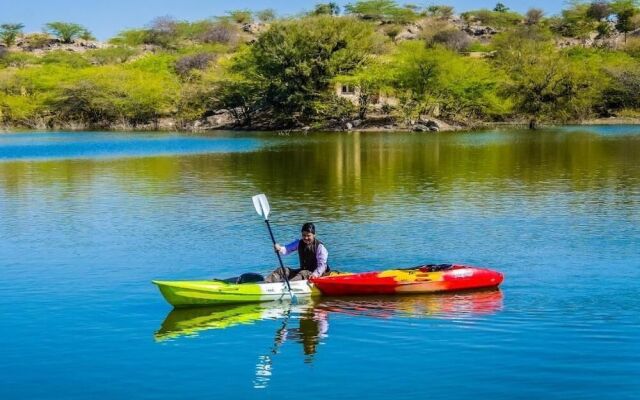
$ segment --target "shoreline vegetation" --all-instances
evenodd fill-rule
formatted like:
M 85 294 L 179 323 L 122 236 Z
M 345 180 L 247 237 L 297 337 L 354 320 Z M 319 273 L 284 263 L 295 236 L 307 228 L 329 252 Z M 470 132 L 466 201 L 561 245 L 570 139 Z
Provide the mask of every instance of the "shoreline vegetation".
M 502 126 L 537 127 L 562 124 L 640 124 L 640 0 L 571 1 L 559 15 L 549 16 L 535 7 L 520 15 L 499 2 L 494 8 L 458 12 L 446 5 L 427 6 L 401 5 L 392 0 L 359 0 L 340 8 L 336 3 L 318 3 L 314 9 L 296 16 L 280 17 L 272 10 L 235 10 L 223 16 L 195 21 L 180 21 L 168 16 L 156 18 L 145 27 L 126 30 L 105 42 L 96 41 L 87 27 L 74 23 L 56 21 L 46 24 L 42 33 L 24 33 L 20 21 L 0 21 L 0 130 L 171 130 L 190 131 L 225 130 L 330 131 L 418 131 L 470 130 Z

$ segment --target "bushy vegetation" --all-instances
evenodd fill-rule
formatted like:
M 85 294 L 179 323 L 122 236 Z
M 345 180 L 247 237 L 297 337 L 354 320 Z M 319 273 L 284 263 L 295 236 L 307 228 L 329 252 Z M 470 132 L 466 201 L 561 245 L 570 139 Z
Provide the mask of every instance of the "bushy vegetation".
M 492 9 L 466 11 L 455 20 L 452 7 L 436 4 L 423 8 L 387 0 L 359 0 L 340 8 L 335 2 L 319 3 L 306 14 L 293 18 L 278 18 L 273 10 L 235 10 L 223 16 L 190 22 L 166 16 L 157 18 L 144 27 L 122 31 L 104 47 L 71 51 L 56 46 L 92 39 L 89 31 L 81 25 L 57 21 L 46 24 L 46 33 L 23 35 L 21 23 L 0 24 L 0 124 L 40 128 L 66 126 L 123 127 L 152 126 L 165 117 L 186 128 L 225 109 L 238 127 L 280 128 L 341 126 L 350 121 L 378 117 L 410 125 L 423 118 L 439 118 L 453 123 L 470 125 L 482 121 L 527 121 L 532 128 L 541 123 L 577 121 L 600 116 L 637 115 L 640 109 L 640 40 L 634 33 L 640 25 L 640 8 L 635 0 L 572 2 L 557 16 L 546 16 L 542 9 L 531 9 L 522 15 L 499 3 Z M 421 29 L 419 34 L 406 41 L 408 29 Z M 349 96 L 339 94 L 344 84 Z M 474 36 L 474 29 L 482 31 L 481 36 Z

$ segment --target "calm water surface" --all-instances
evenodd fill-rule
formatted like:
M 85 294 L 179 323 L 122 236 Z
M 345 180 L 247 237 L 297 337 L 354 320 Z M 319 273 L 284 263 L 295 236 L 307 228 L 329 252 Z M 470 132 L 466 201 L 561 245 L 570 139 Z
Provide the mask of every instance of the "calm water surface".
M 640 399 L 640 127 L 615 127 L 572 127 L 538 132 L 514 131 L 470 133 L 414 134 L 367 133 L 295 135 L 218 133 L 213 135 L 78 133 L 21 133 L 0 135 L 0 344 L 0 399 L 226 398 L 470 399 Z M 274 304 L 170 311 L 150 279 L 229 277 L 245 271 L 266 272 L 276 264 L 264 225 L 253 209 L 250 196 L 262 191 L 270 197 L 275 234 L 282 242 L 296 237 L 301 222 L 314 221 L 330 252 L 330 264 L 344 270 L 362 271 L 425 263 L 460 262 L 491 267 L 506 273 L 502 290 L 427 296 L 322 299 L 314 304 Z

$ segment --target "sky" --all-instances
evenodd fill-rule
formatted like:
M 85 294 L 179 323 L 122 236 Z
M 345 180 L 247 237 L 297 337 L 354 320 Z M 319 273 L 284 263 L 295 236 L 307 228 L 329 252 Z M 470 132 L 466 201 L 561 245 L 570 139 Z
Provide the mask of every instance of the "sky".
M 85 0 L 0 0 L 0 23 L 24 23 L 26 32 L 40 32 L 45 23 L 55 21 L 74 22 L 86 26 L 100 41 L 114 36 L 123 29 L 143 27 L 157 16 L 171 16 L 181 20 L 197 20 L 224 14 L 227 10 L 243 9 L 258 10 L 269 8 L 276 10 L 281 15 L 293 15 L 313 8 L 321 0 L 302 0 L 294 1 L 278 0 L 274 1 L 258 0 L 236 0 L 232 1 L 210 0 L 113 0 L 89 2 Z M 409 0 L 405 1 L 399 0 L 399 4 L 409 3 L 421 5 L 446 4 L 455 7 L 456 12 L 480 8 L 493 8 L 497 0 L 445 0 L 431 1 Z M 523 12 L 532 7 L 543 8 L 548 15 L 559 13 L 564 2 L 556 0 L 501 0 L 505 5 L 516 11 Z M 355 1 L 336 1 L 340 6 Z

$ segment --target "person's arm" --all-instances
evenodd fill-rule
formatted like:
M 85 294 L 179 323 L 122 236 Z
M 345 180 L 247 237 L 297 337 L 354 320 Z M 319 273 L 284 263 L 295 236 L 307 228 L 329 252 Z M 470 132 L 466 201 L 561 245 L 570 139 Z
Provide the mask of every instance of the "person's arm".
M 314 271 L 311 276 L 314 277 L 320 277 L 325 273 L 327 268 L 328 252 L 324 245 L 320 244 L 317 249 L 316 254 L 317 263 L 317 267 Z
M 277 249 L 281 255 L 287 255 L 292 253 L 298 250 L 299 242 L 299 240 L 296 240 L 284 246 L 280 246 Z

